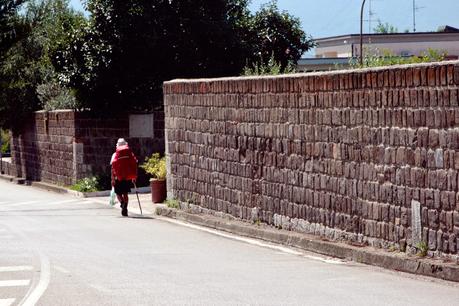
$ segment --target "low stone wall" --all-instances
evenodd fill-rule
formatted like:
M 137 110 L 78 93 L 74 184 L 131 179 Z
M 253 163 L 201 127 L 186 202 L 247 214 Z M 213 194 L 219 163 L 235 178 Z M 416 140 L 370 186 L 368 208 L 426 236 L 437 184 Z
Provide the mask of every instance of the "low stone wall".
M 0 168 L 0 174 L 3 174 L 9 176 L 16 177 L 17 175 L 15 168 L 11 161 L 11 158 L 8 157 L 8 158 L 3 157 L 1 161 Z
M 273 77 L 184 80 L 165 82 L 166 138 L 171 176 L 168 182 L 171 195 L 179 200 L 248 220 L 260 221 L 280 227 L 319 235 L 332 239 L 342 239 L 384 247 L 420 247 L 420 241 L 426 242 L 431 253 L 454 254 L 458 253 L 459 217 L 458 171 L 459 167 L 459 61 L 447 63 Z
M 78 112 L 68 111 L 38 112 L 34 114 L 19 133 L 14 133 L 12 139 L 12 151 L 13 163 L 16 169 L 16 175 L 32 180 L 62 185 L 72 185 L 79 179 L 94 175 L 99 175 L 105 180 L 109 180 L 110 170 L 109 162 L 118 138 L 122 137 L 127 139 L 140 162 L 147 156 L 155 152 L 164 153 L 164 112 L 156 112 L 150 115 L 152 117 L 150 121 L 153 126 L 148 129 L 154 132 L 148 137 L 129 137 L 131 132 L 129 116 L 101 119 L 87 112 Z M 140 181 L 146 181 L 144 175 Z
M 75 174 L 73 160 L 73 144 L 75 136 L 75 112 L 71 111 L 59 111 L 55 112 L 38 112 L 30 116 L 23 127 L 21 131 L 14 132 L 11 139 L 11 147 L 12 161 L 16 168 L 17 175 L 30 180 L 43 181 L 65 185 L 69 185 L 73 183 Z

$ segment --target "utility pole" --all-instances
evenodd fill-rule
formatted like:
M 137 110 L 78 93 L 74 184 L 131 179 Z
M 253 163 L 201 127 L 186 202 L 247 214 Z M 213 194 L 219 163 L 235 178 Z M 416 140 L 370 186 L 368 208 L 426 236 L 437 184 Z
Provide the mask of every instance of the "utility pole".
M 361 8 L 360 25 L 360 66 L 363 67 L 363 26 L 364 8 L 366 0 L 363 0 Z

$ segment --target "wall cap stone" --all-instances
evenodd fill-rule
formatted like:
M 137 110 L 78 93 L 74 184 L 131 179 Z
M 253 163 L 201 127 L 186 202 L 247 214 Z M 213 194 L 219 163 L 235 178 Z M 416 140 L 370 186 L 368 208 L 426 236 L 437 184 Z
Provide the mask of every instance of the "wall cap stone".
M 71 113 L 75 112 L 76 113 L 77 111 L 70 109 L 63 109 L 61 110 L 55 110 L 51 111 L 43 110 L 36 111 L 33 113 Z

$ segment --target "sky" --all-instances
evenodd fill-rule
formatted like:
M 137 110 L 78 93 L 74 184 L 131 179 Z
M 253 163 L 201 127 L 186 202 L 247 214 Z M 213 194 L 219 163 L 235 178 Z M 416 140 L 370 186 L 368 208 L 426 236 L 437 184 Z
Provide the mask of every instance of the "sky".
M 360 25 L 360 7 L 363 0 L 278 0 L 278 5 L 281 10 L 285 10 L 295 16 L 300 18 L 304 31 L 314 38 L 358 33 Z M 449 25 L 459 28 L 459 0 L 416 0 L 416 7 L 418 7 L 416 16 L 417 22 L 417 31 L 435 31 L 440 25 Z M 369 10 L 371 2 L 372 18 L 371 28 L 375 27 L 379 19 L 383 23 L 387 22 L 397 27 L 399 31 L 413 30 L 413 0 L 367 0 L 366 8 L 365 19 L 369 20 Z M 256 11 L 260 6 L 269 0 L 252 0 L 250 7 L 252 11 Z M 82 9 L 81 0 L 71 0 L 71 4 L 77 9 Z M 368 21 L 364 25 L 365 32 L 368 33 L 370 25 Z

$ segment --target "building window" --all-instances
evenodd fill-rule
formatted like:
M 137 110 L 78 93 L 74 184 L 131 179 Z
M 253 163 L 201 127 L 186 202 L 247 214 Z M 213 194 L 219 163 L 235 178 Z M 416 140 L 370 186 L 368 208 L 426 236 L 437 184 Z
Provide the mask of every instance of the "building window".
M 401 51 L 401 56 L 405 57 L 409 57 L 410 56 L 410 52 L 408 51 Z

